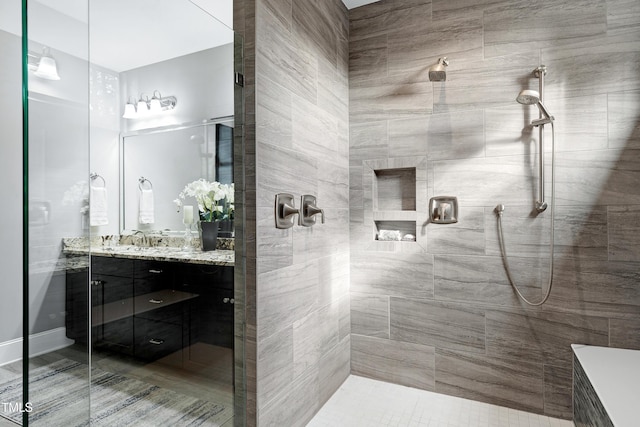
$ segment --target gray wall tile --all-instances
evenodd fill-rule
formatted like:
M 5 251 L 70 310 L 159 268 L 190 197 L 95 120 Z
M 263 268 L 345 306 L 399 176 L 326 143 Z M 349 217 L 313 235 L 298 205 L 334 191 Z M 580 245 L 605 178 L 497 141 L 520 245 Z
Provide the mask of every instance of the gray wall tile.
M 353 334 L 389 339 L 389 297 L 363 294 L 351 293 L 351 330 Z
M 375 79 L 350 81 L 349 91 L 350 95 L 350 123 L 357 123 L 392 119 L 409 118 L 419 115 L 431 113 L 433 109 L 433 94 L 432 85 L 423 80 L 417 80 L 409 76 L 399 75 Z
M 260 375 L 257 382 L 257 399 L 259 411 L 268 406 L 270 401 L 276 398 L 277 394 L 291 386 L 293 379 L 293 332 L 292 328 L 286 328 L 264 339 L 259 338 L 259 344 L 257 350 L 257 371 Z
M 252 412 L 248 410 L 248 425 L 305 425 L 345 378 L 349 365 L 350 306 L 348 301 L 349 283 L 349 174 L 348 11 L 341 1 L 244 0 L 244 22 L 248 24 L 247 80 L 257 83 L 245 98 L 247 123 L 244 144 L 245 167 L 242 171 L 247 185 L 248 219 L 253 218 L 255 248 L 250 254 L 255 265 L 252 278 L 247 276 L 248 319 L 257 341 L 249 350 L 257 353 L 258 364 L 252 372 L 257 394 L 250 397 Z M 281 230 L 275 228 L 274 207 L 275 195 L 281 192 L 293 193 L 297 207 L 302 194 L 317 195 L 319 207 L 325 210 L 325 224 Z M 320 379 L 325 375 L 332 375 L 331 379 Z
M 461 159 L 485 156 L 484 125 L 484 115 L 481 109 L 454 113 L 443 113 L 431 115 L 427 123 L 428 158 L 432 160 Z
M 485 252 L 485 234 L 484 209 L 475 207 L 466 207 L 459 210 L 458 222 L 453 224 L 428 224 L 428 252 L 435 254 L 449 254 L 456 255 L 460 254 L 473 255 L 483 255 Z
M 339 388 L 349 375 L 351 371 L 350 362 L 350 337 L 348 336 L 339 342 L 337 346 L 331 349 L 325 354 L 322 357 L 319 364 L 319 401 L 321 404 L 329 400 L 335 391 Z
M 630 319 L 610 319 L 610 346 L 614 347 L 640 350 L 640 319 L 636 318 Z
M 353 374 L 373 378 L 422 389 L 434 390 L 434 347 L 417 344 L 370 337 L 354 334 L 351 338 L 351 351 L 352 355 L 351 370 Z
M 612 33 L 593 39 L 586 39 L 565 47 L 543 49 L 541 58 L 542 62 L 560 71 L 553 74 L 549 73 L 546 86 L 547 99 L 555 99 L 569 97 L 584 96 L 601 93 L 640 90 L 640 82 L 633 70 L 637 70 L 640 65 L 640 53 L 637 48 L 637 25 L 635 30 L 616 34 Z M 570 75 L 570 79 L 566 79 L 566 75 Z M 611 76 L 618 76 L 613 80 Z
M 573 412 L 572 400 L 573 372 L 571 365 L 558 366 L 544 365 L 544 413 L 557 418 L 571 419 Z
M 640 5 L 633 0 L 606 0 L 607 14 L 607 24 L 609 32 L 618 32 L 625 31 L 629 29 L 637 28 L 640 21 Z
M 392 340 L 416 343 L 442 348 L 483 353 L 485 352 L 485 314 L 484 310 L 459 304 L 434 301 L 391 297 L 390 302 L 390 336 Z
M 310 261 L 308 262 L 294 265 L 265 273 L 258 274 L 258 281 L 260 285 L 257 289 L 257 313 L 258 339 L 265 338 L 277 331 L 289 327 L 298 319 L 302 319 L 317 308 L 319 293 L 317 262 Z M 284 311 L 282 307 L 288 307 Z
M 413 118 L 388 121 L 388 145 L 390 154 L 397 157 L 414 156 L 419 155 L 426 156 L 428 148 L 428 137 L 427 133 L 429 120 L 430 115 L 426 115 Z
M 477 304 L 519 307 L 523 305 L 512 288 L 505 273 L 501 257 L 445 255 L 447 256 L 436 256 L 434 262 L 434 292 L 436 300 L 465 302 Z M 547 270 L 540 268 L 540 264 L 537 259 L 509 257 L 509 263 L 511 271 L 521 293 L 530 300 L 537 301 L 542 300 L 542 283 L 546 289 Z
M 640 121 L 637 120 L 640 115 L 640 91 L 629 91 L 631 92 L 613 93 L 608 94 L 608 110 L 609 114 L 608 127 L 608 140 L 610 148 L 640 148 Z
M 639 206 L 638 105 L 640 86 L 639 7 L 626 0 L 580 0 L 571 4 L 556 0 L 540 5 L 525 1 L 489 0 L 418 0 L 407 2 L 382 1 L 351 11 L 350 124 L 350 223 L 352 293 L 391 299 L 391 339 L 396 321 L 402 326 L 402 340 L 435 348 L 448 364 L 435 365 L 436 379 L 446 366 L 454 379 L 445 392 L 565 418 L 570 417 L 570 400 L 568 343 L 583 341 L 604 345 L 637 346 L 633 333 L 638 315 L 638 262 L 635 247 L 635 206 Z M 457 195 L 461 208 L 461 221 L 456 225 L 441 227 L 416 225 L 421 244 L 407 247 L 390 242 L 371 242 L 375 187 L 367 170 L 389 165 L 390 159 L 427 155 L 424 185 L 418 185 L 415 197 L 418 220 L 425 214 L 429 196 Z M 546 63 L 545 104 L 556 118 L 555 270 L 550 298 L 541 309 L 532 310 L 518 300 L 506 277 L 497 236 L 497 223 L 493 210 L 497 203 L 505 203 L 505 238 L 515 281 L 530 299 L 541 299 L 549 278 L 550 209 L 538 216 L 531 216 L 538 189 L 537 131 L 529 123 L 539 115 L 535 106 L 519 106 L 514 100 L 520 89 L 539 89 L 531 70 Z M 476 331 L 483 345 L 464 343 L 462 352 L 444 350 L 461 343 L 438 337 L 450 331 L 427 313 L 443 311 L 463 323 L 464 313 L 487 314 L 487 332 Z M 413 300 L 416 287 L 390 286 L 380 275 L 392 278 L 411 257 L 426 260 L 434 277 L 427 299 Z M 446 54 L 450 60 L 445 83 L 430 83 L 426 78 L 427 67 Z M 550 196 L 551 129 L 547 125 L 545 135 L 546 194 Z M 523 396 L 512 379 L 520 375 L 535 382 Z M 492 391 L 472 382 L 489 372 L 488 381 L 500 385 Z M 384 354 L 372 344 L 370 359 Z M 373 248 L 380 257 L 365 259 Z M 385 341 L 355 334 L 362 339 Z
M 556 0 L 545 2 L 544 8 L 537 4 L 520 1 L 501 3 L 500 7 L 488 8 L 484 15 L 484 36 L 485 56 L 490 57 L 499 56 L 521 51 L 530 51 L 531 49 L 568 44 L 575 40 L 604 35 L 606 31 L 606 6 L 604 0 L 581 0 L 568 3 Z
M 533 412 L 543 412 L 543 372 L 542 365 L 521 360 L 461 352 L 437 349 L 435 362 L 436 366 L 436 391 L 443 393 Z
M 350 36 L 352 40 L 357 40 L 363 37 L 368 37 L 414 26 L 424 25 L 424 22 L 428 20 L 431 14 L 431 0 L 405 0 L 400 3 L 394 2 L 377 2 L 366 7 L 362 7 L 351 10 L 349 14 L 350 28 Z
M 609 206 L 608 210 L 609 258 L 612 261 L 640 261 L 640 206 L 635 205 L 633 206 Z
M 410 297 L 424 298 L 433 296 L 433 285 L 432 262 L 426 255 L 418 253 L 414 254 L 387 252 L 364 251 L 364 252 L 351 252 L 351 292 L 385 295 L 400 295 Z
M 594 261 L 588 259 L 582 260 L 564 260 L 560 262 L 555 271 L 553 289 L 547 305 L 554 310 L 571 312 L 586 315 L 614 318 L 636 318 L 640 308 L 640 296 L 637 283 L 640 279 L 640 272 L 638 268 L 639 263 L 620 262 Z
M 512 358 L 524 361 L 550 364 L 560 366 L 566 366 L 572 359 L 572 351 L 570 345 L 575 343 L 604 346 L 608 345 L 608 320 L 604 318 L 583 316 L 551 312 L 488 310 L 486 314 L 487 324 L 487 354 Z
M 640 204 L 640 175 L 636 173 L 640 167 L 640 150 L 627 149 L 623 151 L 615 150 L 589 151 L 566 153 L 557 153 L 556 158 L 557 179 L 556 184 L 556 199 L 558 204 L 589 206 L 615 204 Z

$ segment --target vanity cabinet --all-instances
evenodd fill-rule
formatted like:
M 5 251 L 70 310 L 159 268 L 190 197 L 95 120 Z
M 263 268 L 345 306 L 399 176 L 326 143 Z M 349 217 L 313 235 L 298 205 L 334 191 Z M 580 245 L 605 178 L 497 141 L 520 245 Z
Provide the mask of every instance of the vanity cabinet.
M 87 342 L 88 290 L 90 286 L 91 308 L 92 344 L 95 348 L 109 350 L 147 360 L 156 360 L 199 342 L 231 348 L 233 343 L 233 267 L 113 257 L 91 256 L 91 279 L 87 287 L 87 271 L 67 273 L 67 337 L 80 342 Z
M 133 300 L 133 260 L 96 257 L 92 257 L 91 281 L 92 333 L 92 343 L 95 348 L 107 349 L 130 355 L 134 355 L 133 324 L 134 305 Z
M 192 324 L 190 330 L 190 345 L 199 342 L 222 347 L 233 348 L 233 316 L 234 312 L 233 287 L 233 267 L 197 264 L 177 264 L 176 278 L 179 283 L 180 288 L 188 292 L 196 293 L 200 296 L 192 302 Z

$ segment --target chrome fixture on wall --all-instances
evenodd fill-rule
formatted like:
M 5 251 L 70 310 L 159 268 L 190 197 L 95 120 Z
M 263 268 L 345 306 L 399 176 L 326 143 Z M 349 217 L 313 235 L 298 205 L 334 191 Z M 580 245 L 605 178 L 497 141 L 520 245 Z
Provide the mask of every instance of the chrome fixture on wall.
M 151 115 L 174 109 L 177 103 L 177 98 L 174 96 L 162 97 L 161 93 L 157 90 L 155 90 L 151 99 L 150 99 L 142 93 L 137 101 L 136 101 L 134 97 L 130 97 L 126 104 L 124 109 L 123 118 L 130 119 L 142 118 Z
M 438 59 L 438 63 L 430 67 L 428 72 L 429 80 L 433 82 L 441 82 L 446 81 L 446 68 L 449 64 L 447 57 L 443 57 Z
M 316 222 L 316 215 L 321 214 L 321 221 L 324 225 L 325 221 L 324 210 L 317 207 L 316 204 L 316 197 L 311 195 L 303 195 L 301 198 L 301 205 L 299 219 L 299 225 L 307 227 L 313 226 Z
M 554 215 L 555 193 L 555 132 L 554 123 L 555 119 L 548 111 L 542 101 L 544 85 L 544 77 L 547 71 L 546 66 L 542 65 L 533 70 L 533 75 L 539 79 L 539 92 L 532 90 L 522 90 L 516 98 L 517 102 L 524 105 L 536 105 L 539 110 L 539 118 L 531 122 L 531 126 L 539 128 L 539 198 L 534 205 L 537 215 L 545 211 L 549 205 L 545 202 L 544 187 L 544 124 L 550 124 L 552 129 L 551 158 L 551 200 L 550 223 L 550 255 L 548 285 L 544 296 L 540 302 L 532 303 L 522 294 L 513 280 L 508 262 L 507 250 L 505 245 L 502 224 L 502 219 L 505 209 L 505 204 L 498 204 L 494 210 L 497 217 L 498 234 L 500 247 L 508 279 L 519 297 L 527 304 L 533 306 L 539 306 L 546 302 L 550 295 L 553 282 L 554 260 Z
M 458 204 L 457 197 L 453 196 L 441 196 L 437 197 L 432 197 L 429 202 L 430 222 L 436 224 L 452 224 L 458 222 Z
M 544 195 L 544 177 L 545 173 L 544 162 L 544 124 L 551 124 L 553 133 L 552 138 L 555 138 L 553 125 L 554 117 L 548 111 L 542 102 L 544 86 L 544 77 L 547 71 L 546 66 L 542 65 L 533 70 L 533 75 L 539 79 L 539 92 L 534 90 L 522 90 L 516 98 L 517 102 L 524 105 L 537 105 L 540 115 L 539 119 L 531 121 L 531 125 L 539 128 L 539 198 L 536 204 L 536 209 L 539 213 L 544 211 L 547 207 Z
M 300 210 L 296 208 L 295 209 L 294 196 L 288 193 L 280 193 L 276 195 L 275 202 L 275 218 L 276 228 L 281 229 L 285 229 L 293 227 L 294 223 L 294 215 L 300 214 Z
M 49 80 L 61 80 L 57 70 L 57 63 L 51 54 L 49 47 L 43 47 L 43 51 L 41 55 L 30 52 L 27 55 L 28 69 L 33 72 L 35 76 Z

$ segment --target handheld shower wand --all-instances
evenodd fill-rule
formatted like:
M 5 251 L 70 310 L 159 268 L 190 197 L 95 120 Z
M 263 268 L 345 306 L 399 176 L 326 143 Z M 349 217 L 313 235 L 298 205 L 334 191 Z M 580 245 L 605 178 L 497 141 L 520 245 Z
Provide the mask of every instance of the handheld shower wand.
M 527 105 L 536 105 L 539 109 L 542 117 L 540 119 L 534 120 L 530 123 L 535 127 L 553 122 L 555 119 L 548 111 L 542 102 L 540 96 L 539 92 L 532 90 L 522 90 L 519 94 L 516 99 L 520 104 Z
M 539 128 L 540 135 L 539 140 L 539 192 L 540 197 L 536 204 L 536 209 L 538 213 L 545 211 L 548 207 L 544 199 L 544 124 L 550 124 L 552 129 L 551 152 L 551 201 L 550 224 L 550 250 L 549 273 L 547 290 L 541 300 L 537 302 L 530 302 L 520 291 L 512 277 L 508 261 L 507 250 L 505 245 L 502 224 L 502 218 L 506 207 L 502 204 L 497 205 L 494 211 L 497 216 L 498 235 L 503 261 L 508 279 L 518 296 L 527 304 L 533 306 L 539 306 L 545 303 L 549 297 L 553 282 L 554 260 L 554 226 L 555 192 L 555 139 L 554 118 L 546 108 L 542 102 L 543 78 L 546 73 L 546 67 L 542 65 L 537 68 L 533 72 L 540 82 L 540 92 L 533 90 L 522 90 L 515 100 L 520 103 L 526 105 L 536 105 L 540 111 L 540 115 L 539 119 L 531 121 L 531 125 Z

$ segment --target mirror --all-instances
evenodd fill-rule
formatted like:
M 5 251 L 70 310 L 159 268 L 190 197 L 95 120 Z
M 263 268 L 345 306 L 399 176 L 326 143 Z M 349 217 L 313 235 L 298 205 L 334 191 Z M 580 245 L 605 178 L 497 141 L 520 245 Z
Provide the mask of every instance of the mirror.
M 173 202 L 186 184 L 200 178 L 211 180 L 230 180 L 217 175 L 215 169 L 216 153 L 215 136 L 218 125 L 233 129 L 234 101 L 234 32 L 225 23 L 230 24 L 232 3 L 204 0 L 92 0 L 90 49 L 92 55 L 91 84 L 91 172 L 104 178 L 109 196 L 109 224 L 96 227 L 92 232 L 98 235 L 130 233 L 134 230 L 184 232 L 182 217 Z M 153 223 L 139 224 L 139 177 L 148 178 L 153 190 Z M 161 112 L 141 111 L 137 104 L 141 99 L 150 105 L 153 97 L 172 101 L 176 104 L 164 104 Z M 123 117 L 127 103 L 138 112 L 133 118 Z M 201 145 L 193 140 L 203 138 Z M 146 182 L 143 188 L 152 188 Z
M 182 213 L 178 213 L 174 201 L 186 184 L 201 178 L 226 184 L 233 183 L 233 117 L 222 117 L 197 124 L 139 131 L 122 136 L 120 152 L 121 168 L 121 222 L 124 233 L 128 233 L 134 230 L 150 230 L 177 231 L 183 229 Z M 140 196 L 143 190 L 153 189 L 154 204 L 153 213 L 154 220 L 152 224 L 144 224 L 140 223 L 141 200 Z M 183 203 L 192 205 L 197 212 L 197 202 L 188 199 Z

